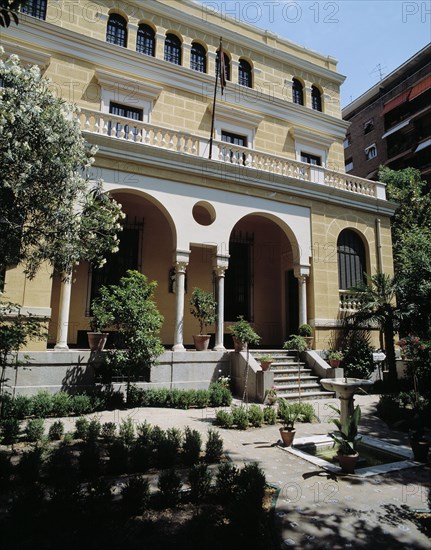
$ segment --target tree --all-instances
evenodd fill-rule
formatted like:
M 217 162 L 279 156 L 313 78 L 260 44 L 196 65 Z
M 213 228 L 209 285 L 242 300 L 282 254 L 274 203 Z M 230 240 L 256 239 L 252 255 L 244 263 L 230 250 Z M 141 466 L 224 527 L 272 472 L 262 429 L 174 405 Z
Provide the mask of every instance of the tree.
M 9 27 L 11 22 L 11 17 L 16 25 L 18 25 L 18 18 L 17 13 L 20 9 L 22 5 L 26 3 L 25 1 L 21 0 L 0 0 L 0 26 L 5 27 Z
M 13 55 L 5 61 L 0 61 L 0 77 L 4 85 L 0 90 L 0 158 L 1 162 L 0 197 L 0 266 L 22 262 L 28 277 L 33 277 L 42 263 L 49 262 L 58 272 L 70 274 L 74 265 L 81 259 L 100 265 L 105 261 L 105 254 L 118 250 L 118 232 L 120 228 L 121 206 L 102 191 L 102 181 L 90 182 L 87 171 L 94 160 L 95 149 L 90 147 L 83 139 L 76 116 L 78 112 L 77 108 L 54 96 L 49 87 L 49 81 L 42 78 L 37 66 L 27 69 L 22 67 L 18 57 Z
M 389 371 L 389 381 L 392 386 L 395 386 L 397 381 L 397 373 L 396 369 L 394 336 L 398 328 L 400 319 L 402 315 L 396 304 L 396 284 L 394 278 L 384 273 L 378 273 L 371 276 L 366 276 L 366 282 L 355 286 L 351 289 L 360 294 L 360 304 L 355 312 L 346 318 L 346 323 L 354 328 L 367 328 L 377 326 L 383 337 L 386 359 Z
M 419 170 L 412 168 L 395 171 L 388 168 L 382 168 L 379 173 L 379 179 L 387 184 L 387 192 L 388 198 L 399 203 L 392 220 L 392 234 L 398 305 L 408 314 L 404 317 L 401 327 L 402 332 L 406 334 L 413 333 L 427 339 L 431 338 L 431 195 L 428 190 L 426 182 L 422 180 Z
M 129 270 L 126 276 L 121 278 L 118 285 L 104 286 L 100 288 L 98 297 L 93 300 L 95 314 L 101 315 L 105 318 L 110 317 L 113 325 L 117 331 L 116 349 L 108 351 L 106 360 L 108 369 L 119 374 L 126 374 L 128 382 L 127 387 L 127 392 L 129 391 L 130 381 L 137 375 L 150 369 L 164 349 L 158 336 L 164 318 L 158 311 L 152 296 L 157 285 L 155 281 L 148 281 L 146 276 L 136 271 Z

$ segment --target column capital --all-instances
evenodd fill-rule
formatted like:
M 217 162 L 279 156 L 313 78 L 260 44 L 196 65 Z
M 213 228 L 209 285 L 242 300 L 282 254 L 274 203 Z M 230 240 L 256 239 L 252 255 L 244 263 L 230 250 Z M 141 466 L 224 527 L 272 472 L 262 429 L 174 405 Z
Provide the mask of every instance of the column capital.
M 183 263 L 186 265 L 188 265 L 190 255 L 190 251 L 188 250 L 174 250 L 173 255 L 173 264 L 175 265 L 178 263 Z
M 310 273 L 310 266 L 308 265 L 301 265 L 299 264 L 294 266 L 294 276 L 299 279 L 299 278 L 304 277 L 309 277 Z
M 188 267 L 188 262 L 184 262 L 178 261 L 179 262 L 175 262 L 174 265 L 176 273 L 186 273 L 187 265 Z
M 225 272 L 227 268 L 227 266 L 216 266 L 213 268 L 214 274 L 215 272 L 216 277 L 223 277 L 225 276 Z

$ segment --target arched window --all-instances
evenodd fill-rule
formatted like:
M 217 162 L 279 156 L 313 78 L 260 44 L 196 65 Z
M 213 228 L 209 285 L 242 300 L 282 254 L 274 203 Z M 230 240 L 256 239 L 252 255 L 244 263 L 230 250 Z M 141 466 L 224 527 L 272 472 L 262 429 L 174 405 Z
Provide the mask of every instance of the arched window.
M 191 48 L 190 68 L 199 72 L 206 73 L 207 69 L 206 58 L 206 50 L 201 44 L 193 42 Z
M 155 31 L 148 25 L 144 24 L 140 24 L 137 31 L 136 50 L 137 52 L 142 53 L 149 56 L 155 56 Z
M 320 91 L 317 87 L 313 85 L 311 90 L 312 105 L 312 109 L 319 111 L 322 111 L 322 96 Z
M 366 269 L 365 249 L 364 244 L 360 236 L 355 231 L 348 229 L 344 229 L 340 234 L 337 241 L 338 272 L 339 274 L 339 290 L 346 290 L 359 283 L 364 282 L 364 273 Z
M 106 41 L 113 44 L 124 47 L 127 47 L 127 23 L 125 18 L 118 14 L 114 13 L 109 16 L 107 26 Z
M 47 5 L 47 0 L 31 0 L 24 3 L 21 8 L 21 12 L 39 19 L 44 20 L 46 19 Z
M 181 41 L 176 35 L 172 34 L 167 34 L 165 39 L 164 56 L 164 60 L 181 66 Z
M 293 102 L 297 104 L 304 105 L 304 100 L 303 87 L 301 83 L 298 79 L 294 78 L 293 80 L 292 93 Z
M 238 83 L 243 86 L 250 87 L 251 89 L 252 85 L 252 69 L 250 65 L 246 60 L 240 59 L 239 63 L 238 74 Z

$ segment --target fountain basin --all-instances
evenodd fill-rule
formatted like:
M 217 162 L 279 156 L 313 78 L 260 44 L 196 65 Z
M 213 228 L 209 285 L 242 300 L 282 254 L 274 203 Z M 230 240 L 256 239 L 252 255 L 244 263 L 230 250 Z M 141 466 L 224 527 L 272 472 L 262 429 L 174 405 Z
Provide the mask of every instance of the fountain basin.
M 374 382 L 370 380 L 354 378 L 347 378 L 343 377 L 341 378 L 325 378 L 320 380 L 320 382 L 324 388 L 328 390 L 337 392 L 340 396 L 345 397 L 351 397 L 356 390 L 367 386 L 371 386 Z

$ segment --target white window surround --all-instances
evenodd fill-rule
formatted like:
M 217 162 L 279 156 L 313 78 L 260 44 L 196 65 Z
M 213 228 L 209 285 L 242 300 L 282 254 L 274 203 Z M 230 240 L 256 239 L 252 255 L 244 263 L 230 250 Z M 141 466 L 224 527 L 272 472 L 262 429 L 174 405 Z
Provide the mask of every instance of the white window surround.
M 301 128 L 293 127 L 289 131 L 295 142 L 295 148 L 296 160 L 301 161 L 301 153 L 304 152 L 321 158 L 322 166 L 325 167 L 327 163 L 329 148 L 334 141 L 334 139 L 310 132 Z
M 368 146 L 365 150 L 366 159 L 369 160 L 373 159 L 377 157 L 377 148 L 375 144 L 371 144 L 373 145 Z
M 220 103 L 217 103 L 215 109 L 215 118 L 214 122 L 215 138 L 216 140 L 221 141 L 222 131 L 242 135 L 247 138 L 247 147 L 254 148 L 254 142 L 256 130 L 263 118 L 262 116 L 252 114 L 242 110 L 226 106 Z M 208 106 L 212 113 L 212 103 Z
M 151 113 L 155 102 L 162 91 L 162 87 L 129 79 L 98 69 L 97 68 L 95 75 L 101 87 L 101 112 L 109 113 L 111 101 L 112 102 L 143 110 L 143 122 L 151 123 Z

